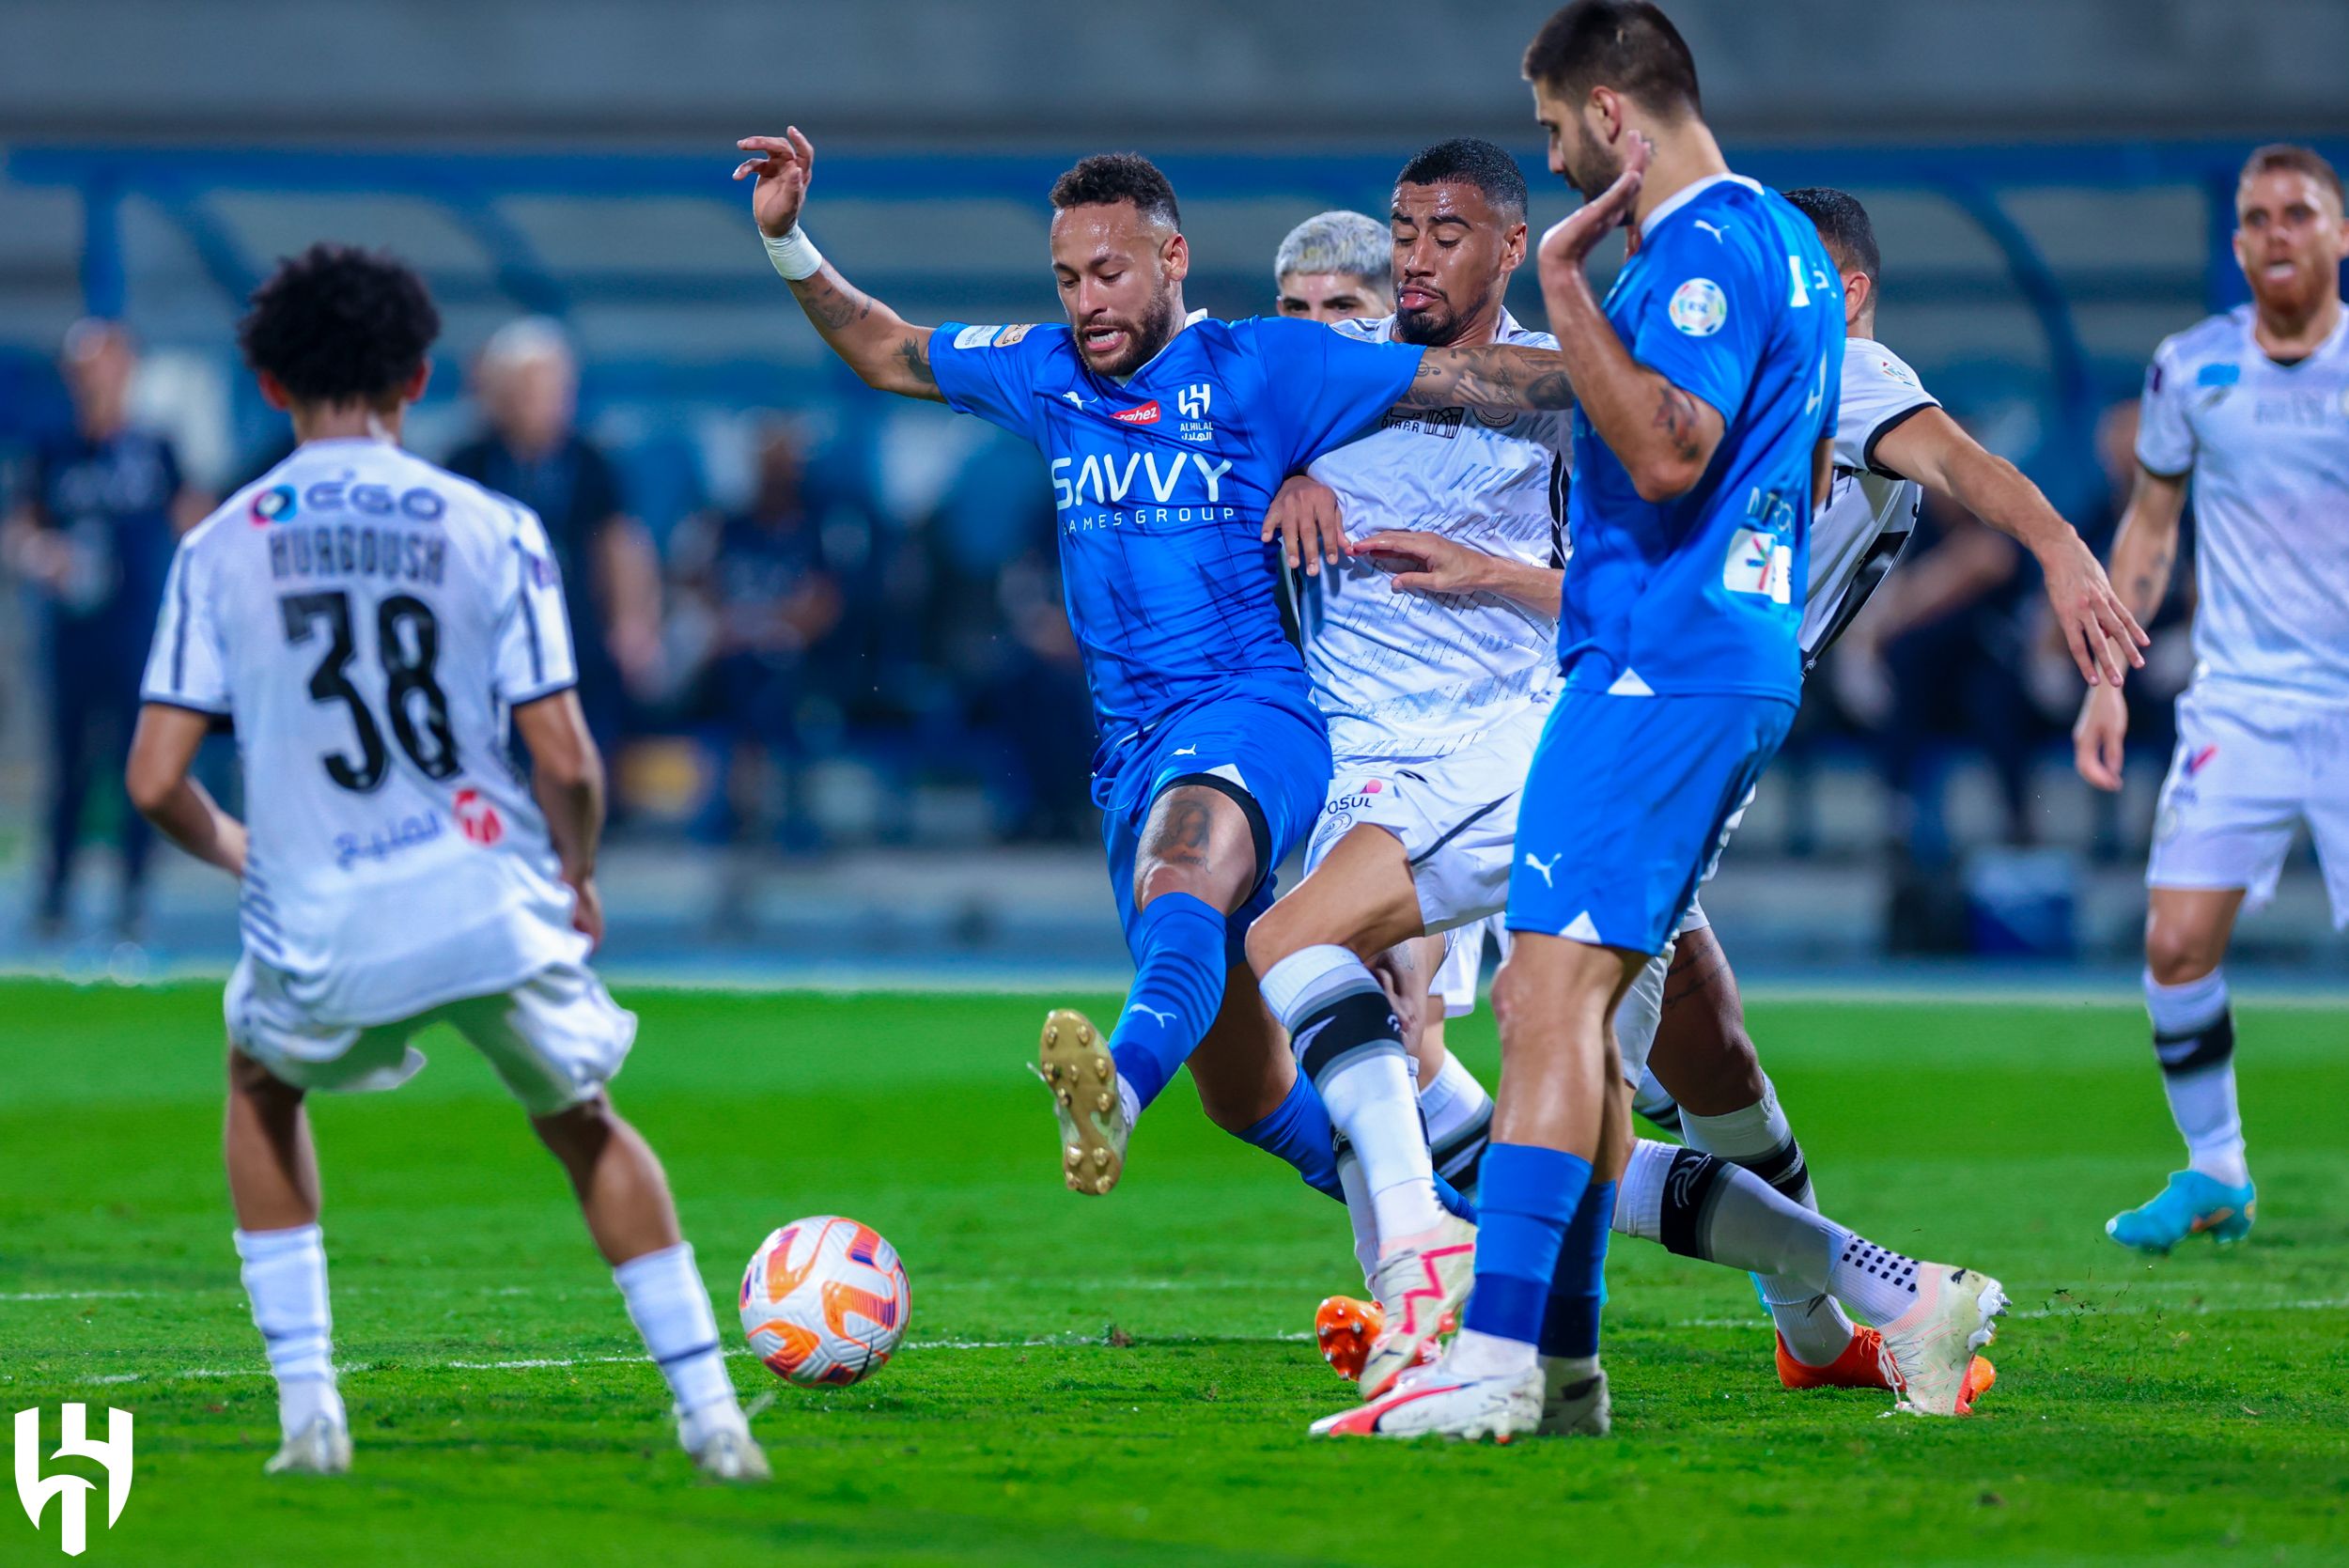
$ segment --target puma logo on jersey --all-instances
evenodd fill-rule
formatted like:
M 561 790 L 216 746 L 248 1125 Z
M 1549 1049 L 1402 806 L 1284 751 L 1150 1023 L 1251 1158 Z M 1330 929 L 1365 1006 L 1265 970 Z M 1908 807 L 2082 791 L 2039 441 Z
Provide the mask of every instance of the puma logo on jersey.
M 1554 888 L 1553 874 L 1555 866 L 1563 858 L 1563 851 L 1553 855 L 1546 865 L 1529 851 L 1524 854 L 1523 865 L 1543 875 L 1546 887 Z
M 1719 242 L 1725 242 L 1725 232 L 1722 227 L 1707 221 L 1699 219 L 1693 221 L 1693 226 L 1708 232 Z
M 1133 1003 L 1127 1010 L 1128 1015 L 1141 1013 L 1154 1019 L 1163 1027 L 1171 1027 L 1176 1020 L 1178 1015 L 1172 1011 L 1160 1011 L 1140 1003 Z
M 1196 756 L 1198 751 L 1197 744 L 1175 750 L 1172 754 L 1178 757 L 1187 756 Z

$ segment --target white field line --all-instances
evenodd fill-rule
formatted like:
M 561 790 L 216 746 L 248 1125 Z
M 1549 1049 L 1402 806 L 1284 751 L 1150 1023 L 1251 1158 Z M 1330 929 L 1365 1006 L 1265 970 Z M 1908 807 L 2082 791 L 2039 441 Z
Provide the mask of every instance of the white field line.
M 2125 1302 L 2104 1306 L 2024 1309 L 2008 1312 L 2008 1318 L 2028 1320 L 2168 1314 L 2197 1317 L 2257 1312 L 2334 1312 L 2349 1310 L 2349 1296 L 2274 1301 L 2189 1305 Z M 482 1360 L 399 1361 L 394 1364 L 398 1371 L 513 1372 L 639 1364 L 646 1359 L 641 1354 Z M 923 1352 L 1098 1347 L 1106 1343 L 1100 1336 L 1059 1335 L 1013 1340 L 956 1339 L 909 1342 L 901 1349 Z M 271 1374 L 263 1365 L 226 1368 L 198 1367 L 165 1373 L 131 1373 L 91 1375 L 76 1380 L 86 1387 L 208 1379 L 265 1378 Z M 1766 1326 L 1766 1318 L 1693 1318 L 1672 1323 L 1670 1328 L 1748 1332 Z M 1245 1337 L 1240 1343 L 1304 1343 L 1313 1338 L 1306 1332 Z M 347 1363 L 336 1369 L 343 1374 L 381 1371 L 376 1363 Z M 725 1352 L 728 1359 L 752 1359 L 749 1350 L 738 1348 Z M 0 1383 L 17 1379 L 0 1374 Z M 1179 1337 L 1164 1343 L 1187 1343 Z

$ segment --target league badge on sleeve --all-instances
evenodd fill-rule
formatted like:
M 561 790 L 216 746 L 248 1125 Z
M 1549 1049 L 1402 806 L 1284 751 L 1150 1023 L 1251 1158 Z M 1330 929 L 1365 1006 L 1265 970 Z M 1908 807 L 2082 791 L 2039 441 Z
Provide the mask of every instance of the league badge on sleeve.
M 1695 338 L 1708 338 L 1722 328 L 1722 321 L 1729 319 L 1729 298 L 1719 284 L 1708 277 L 1693 277 L 1672 290 L 1672 303 L 1667 306 L 1674 326 Z
M 1675 328 L 1688 335 L 1701 337 L 1716 334 L 1725 322 L 1729 304 L 1721 288 L 1709 278 L 1697 277 L 1684 282 L 1672 295 L 1668 307 L 1669 318 Z

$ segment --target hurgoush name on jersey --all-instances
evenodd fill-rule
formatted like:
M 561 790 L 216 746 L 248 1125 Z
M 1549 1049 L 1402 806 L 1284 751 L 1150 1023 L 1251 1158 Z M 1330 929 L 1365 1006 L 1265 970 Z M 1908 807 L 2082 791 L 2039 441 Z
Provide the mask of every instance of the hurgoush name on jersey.
M 411 1016 L 446 1001 L 498 992 L 552 965 L 585 959 L 541 815 L 511 757 L 508 719 L 512 707 L 564 691 L 577 680 L 561 588 L 542 524 L 531 511 L 381 441 L 310 442 L 191 531 L 178 548 L 144 682 L 143 698 L 231 719 L 243 766 L 250 847 L 240 908 L 246 951 L 283 974 L 288 996 L 318 1021 L 361 1026 Z

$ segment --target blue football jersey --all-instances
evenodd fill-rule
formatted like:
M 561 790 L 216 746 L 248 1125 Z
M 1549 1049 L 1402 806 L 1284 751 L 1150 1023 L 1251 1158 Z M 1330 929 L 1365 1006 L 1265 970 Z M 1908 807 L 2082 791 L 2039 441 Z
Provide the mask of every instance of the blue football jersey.
M 1695 488 L 1664 504 L 1641 500 L 1624 467 L 1578 409 L 1574 419 L 1575 476 L 1568 510 L 1574 554 L 1564 582 L 1559 645 L 1569 686 L 1640 693 L 1752 693 L 1799 700 L 1801 598 L 1807 581 L 1812 450 L 1836 428 L 1844 334 L 1841 279 L 1809 220 L 1775 193 L 1737 176 L 1722 176 L 1692 185 L 1652 213 L 1604 308 L 1632 357 L 1720 412 L 1725 433 Z
M 1258 538 L 1267 505 L 1285 477 L 1371 427 L 1408 390 L 1423 353 L 1417 346 L 1353 341 L 1316 323 L 1279 318 L 1193 321 L 1123 385 L 1084 366 L 1067 325 L 943 326 L 930 339 L 931 367 L 948 404 L 1030 440 L 1046 455 L 1054 495 L 1067 614 L 1084 655 L 1101 743 L 1096 773 L 1112 773 L 1128 743 L 1186 706 L 1253 690 L 1314 711 L 1301 659 L 1282 629 L 1271 549 Z

